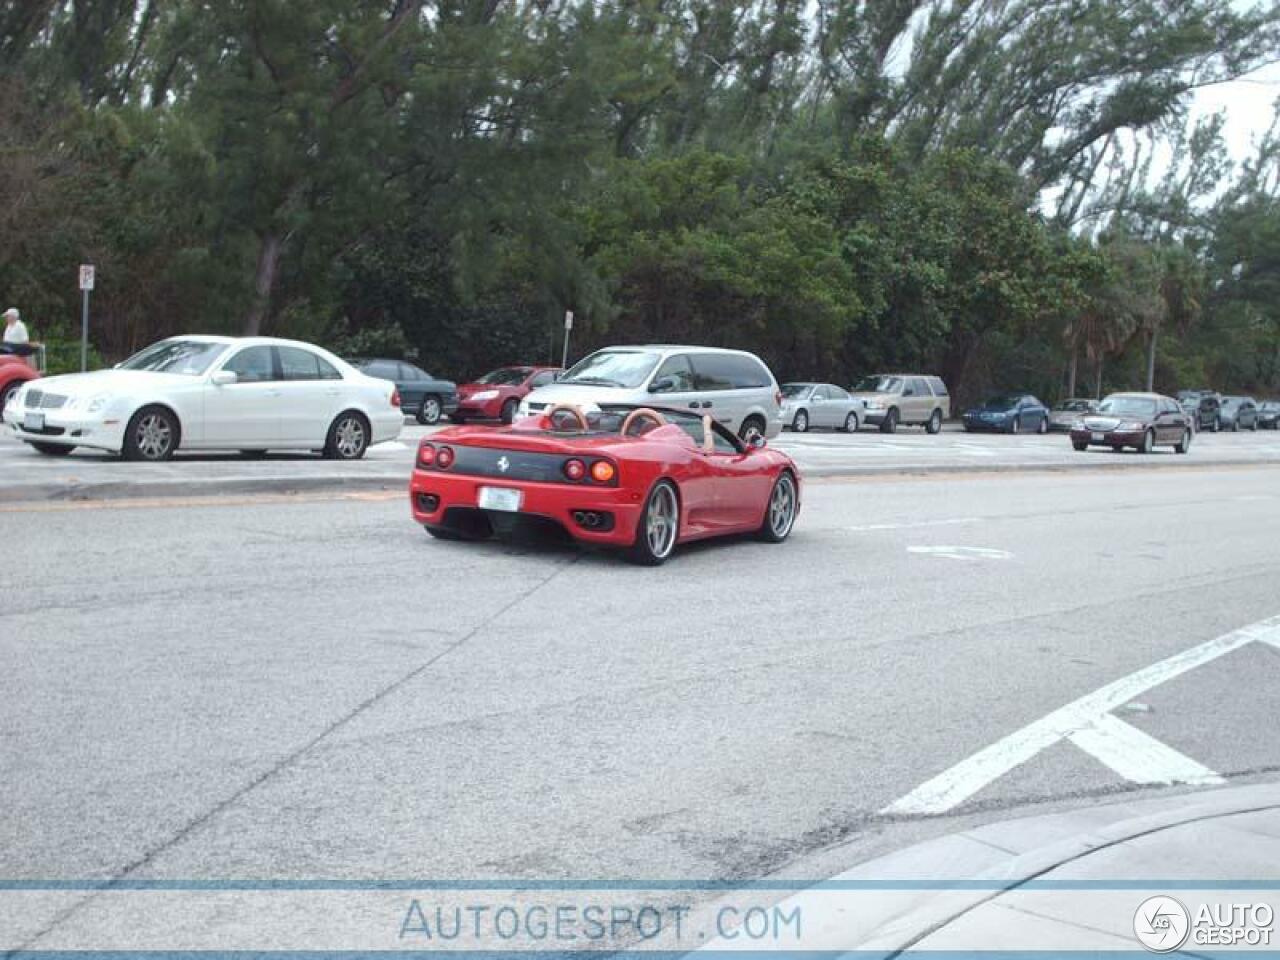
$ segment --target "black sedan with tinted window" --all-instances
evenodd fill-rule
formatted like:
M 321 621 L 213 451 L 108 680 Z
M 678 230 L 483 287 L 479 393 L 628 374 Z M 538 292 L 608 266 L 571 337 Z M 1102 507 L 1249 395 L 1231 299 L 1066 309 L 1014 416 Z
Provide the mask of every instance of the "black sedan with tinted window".
M 1091 446 L 1107 446 L 1117 451 L 1131 447 L 1148 454 L 1159 445 L 1172 446 L 1180 455 L 1188 452 L 1194 435 L 1191 420 L 1176 401 L 1166 396 L 1150 393 L 1116 393 L 1105 398 L 1094 413 L 1084 415 L 1071 428 L 1071 442 L 1076 451 L 1085 451 Z
M 355 358 L 348 361 L 362 372 L 370 376 L 394 382 L 400 395 L 402 412 L 416 417 L 420 424 L 435 424 L 445 415 L 454 413 L 458 406 L 457 386 L 454 382 L 436 378 L 415 365 L 407 362 L 383 358 Z

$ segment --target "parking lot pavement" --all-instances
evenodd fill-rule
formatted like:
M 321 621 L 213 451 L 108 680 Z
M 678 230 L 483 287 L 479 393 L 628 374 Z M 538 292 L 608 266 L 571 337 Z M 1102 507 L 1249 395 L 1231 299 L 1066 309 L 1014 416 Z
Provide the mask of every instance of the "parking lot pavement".
M 327 461 L 315 455 L 274 454 L 262 459 L 249 459 L 234 453 L 214 455 L 181 455 L 163 464 L 124 463 L 103 453 L 79 450 L 68 458 L 48 458 L 5 435 L 0 435 L 0 502 L 6 501 L 300 491 L 324 489 L 398 490 L 406 481 L 418 441 L 443 427 L 423 427 L 409 420 L 399 440 L 372 447 L 363 461 L 343 463 Z M 1021 471 L 1034 470 L 1201 467 L 1208 465 L 1280 464 L 1280 433 L 1200 434 L 1187 457 L 1163 448 L 1148 456 L 1104 450 L 1074 451 L 1065 435 L 968 434 L 951 425 L 937 436 L 906 428 L 891 436 L 868 429 L 852 435 L 833 432 L 784 433 L 772 442 L 792 456 L 809 476 L 872 475 L 880 473 Z
M 189 506 L 122 503 L 3 507 L 6 553 L 20 558 L 0 610 L 0 719 L 6 792 L 0 827 L 0 876 L 16 879 L 749 879 L 767 875 L 818 879 L 905 844 L 1029 812 L 1088 808 L 1102 798 L 1149 797 L 1276 778 L 1280 653 L 1255 626 L 1279 614 L 1275 586 L 1280 507 L 1273 468 L 836 480 L 812 482 L 792 540 L 777 546 L 744 541 L 683 549 L 662 569 L 636 569 L 607 554 L 528 543 L 450 544 L 429 539 L 410 520 L 401 494 Z M 1156 759 L 1184 758 L 1213 776 L 1152 784 L 1133 743 L 1152 744 Z M 894 809 L 895 803 L 959 769 L 967 787 L 940 809 Z M 1110 746 L 1060 728 L 1064 707 L 1087 703 L 1102 733 L 1133 730 Z

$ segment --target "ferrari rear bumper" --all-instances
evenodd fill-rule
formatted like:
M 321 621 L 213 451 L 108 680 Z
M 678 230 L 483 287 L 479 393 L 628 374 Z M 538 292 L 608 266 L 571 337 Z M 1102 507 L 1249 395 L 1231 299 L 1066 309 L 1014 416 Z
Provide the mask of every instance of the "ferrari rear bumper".
M 636 527 L 643 504 L 644 493 L 616 487 L 496 480 L 492 478 L 414 470 L 410 486 L 410 503 L 415 521 L 424 525 L 445 527 L 487 521 L 506 522 L 523 518 L 534 518 L 555 523 L 573 537 L 584 542 L 627 547 L 634 541 Z M 479 507 L 480 491 L 484 487 L 520 491 L 520 502 L 517 510 L 493 510 Z

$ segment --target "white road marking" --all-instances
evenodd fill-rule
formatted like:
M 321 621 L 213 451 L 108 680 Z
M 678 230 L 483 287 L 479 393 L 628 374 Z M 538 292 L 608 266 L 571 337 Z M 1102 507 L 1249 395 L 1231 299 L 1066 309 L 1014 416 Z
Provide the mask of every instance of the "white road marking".
M 883 809 L 882 813 L 899 815 L 944 813 L 964 802 L 985 787 L 1050 746 L 1085 729 L 1107 726 L 1101 717 L 1155 687 L 1251 643 L 1260 641 L 1280 648 L 1280 615 L 1245 627 L 1196 646 L 1130 674 L 1076 700 L 974 754 L 935 777 Z M 1114 760 L 1117 752 L 1105 745 L 1102 751 Z M 1085 741 L 1096 747 L 1105 734 Z M 1172 763 L 1166 754 L 1163 769 L 1172 769 Z M 1122 762 L 1137 766 L 1130 755 Z
M 1103 714 L 1088 726 L 1067 735 L 1067 739 L 1128 781 L 1144 784 L 1166 784 L 1183 783 L 1199 785 L 1223 784 L 1224 778 L 1191 758 L 1110 714 Z
M 923 521 L 914 521 L 895 523 L 881 523 L 852 526 L 840 528 L 846 532 L 870 532 L 887 531 L 978 523 L 980 518 L 968 517 Z
M 953 560 L 966 561 L 975 559 L 990 560 L 1005 560 L 1013 558 L 1013 554 L 1008 551 L 992 548 L 960 546 L 908 546 L 907 551 L 913 554 L 938 557 Z

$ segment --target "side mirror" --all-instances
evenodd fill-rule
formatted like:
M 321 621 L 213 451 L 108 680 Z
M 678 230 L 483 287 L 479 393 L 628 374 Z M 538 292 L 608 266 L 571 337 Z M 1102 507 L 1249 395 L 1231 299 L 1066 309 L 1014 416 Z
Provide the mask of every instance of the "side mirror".
M 215 372 L 211 378 L 211 382 L 216 386 L 223 386 L 233 384 L 238 381 L 238 376 L 235 372 L 223 369 Z
M 654 380 L 648 388 L 648 392 L 653 393 L 661 393 L 673 391 L 677 385 L 675 377 L 671 376 L 664 376 Z

